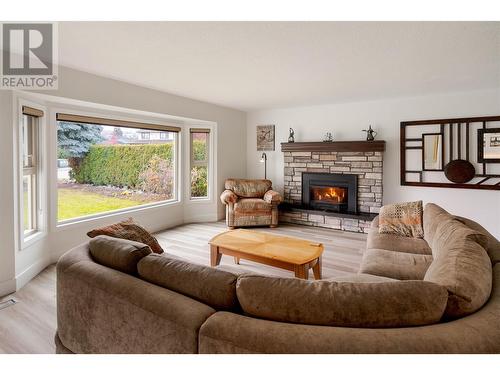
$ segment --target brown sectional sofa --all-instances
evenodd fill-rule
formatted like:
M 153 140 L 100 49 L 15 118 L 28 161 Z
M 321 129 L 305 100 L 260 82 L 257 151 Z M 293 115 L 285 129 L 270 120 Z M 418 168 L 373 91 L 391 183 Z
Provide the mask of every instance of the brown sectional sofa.
M 429 204 L 424 209 L 424 239 L 412 239 L 377 233 L 378 219 L 374 220 L 368 237 L 367 246 L 359 274 L 318 281 L 310 281 L 243 274 L 197 265 L 166 255 L 149 254 L 138 243 L 121 243 L 119 251 L 108 257 L 95 242 L 82 245 L 66 253 L 57 264 L 57 289 L 58 331 L 56 345 L 58 353 L 500 353 L 500 243 L 483 228 L 470 220 L 453 216 L 435 205 Z M 127 272 L 114 270 L 113 262 Z

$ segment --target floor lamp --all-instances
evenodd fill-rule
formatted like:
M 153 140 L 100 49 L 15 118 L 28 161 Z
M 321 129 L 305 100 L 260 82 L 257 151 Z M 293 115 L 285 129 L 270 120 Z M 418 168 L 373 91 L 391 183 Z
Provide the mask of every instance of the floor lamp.
M 261 156 L 260 162 L 263 163 L 264 163 L 264 178 L 267 179 L 267 156 L 265 152 L 263 152 Z

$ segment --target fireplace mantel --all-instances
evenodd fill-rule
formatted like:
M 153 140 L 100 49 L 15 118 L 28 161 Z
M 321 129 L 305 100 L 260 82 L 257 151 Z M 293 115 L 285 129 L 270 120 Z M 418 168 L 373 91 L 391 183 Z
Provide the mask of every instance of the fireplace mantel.
M 291 143 L 287 142 L 281 143 L 281 152 L 299 152 L 303 151 L 306 152 L 310 151 L 329 152 L 381 152 L 385 150 L 385 141 L 381 140 L 376 141 L 345 141 L 323 142 L 295 142 Z

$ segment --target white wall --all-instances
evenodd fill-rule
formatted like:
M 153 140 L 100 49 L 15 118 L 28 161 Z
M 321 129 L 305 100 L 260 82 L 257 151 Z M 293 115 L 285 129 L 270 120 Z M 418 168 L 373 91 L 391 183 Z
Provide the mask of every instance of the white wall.
M 41 91 L 42 94 L 136 110 L 215 122 L 217 126 L 217 177 L 214 198 L 211 202 L 160 207 L 127 213 L 76 224 L 65 227 L 51 228 L 47 236 L 33 245 L 22 250 L 16 248 L 14 229 L 14 195 L 13 174 L 14 163 L 13 132 L 15 100 L 10 92 L 0 90 L 0 124 L 2 128 L 0 139 L 0 149 L 2 153 L 0 160 L 0 213 L 1 217 L 0 236 L 0 296 L 13 291 L 15 286 L 19 288 L 68 249 L 86 240 L 86 232 L 93 228 L 115 222 L 132 216 L 152 232 L 186 222 L 201 220 L 207 221 L 221 219 L 224 214 L 224 209 L 218 198 L 223 186 L 224 180 L 229 177 L 244 177 L 246 173 L 246 125 L 244 112 L 169 94 L 66 68 L 60 66 L 59 75 L 59 89 L 54 91 Z M 47 126 L 56 126 L 49 121 Z
M 274 188 L 283 191 L 283 155 L 280 150 L 280 142 L 287 142 L 289 126 L 295 129 L 295 141 L 321 141 L 327 131 L 332 132 L 336 140 L 365 140 L 365 133 L 361 131 L 371 124 L 378 133 L 377 139 L 386 140 L 386 151 L 384 157 L 384 203 L 422 199 L 426 202 L 435 202 L 455 214 L 475 219 L 500 239 L 500 192 L 463 189 L 412 187 L 400 186 L 399 175 L 399 129 L 401 121 L 410 120 L 446 118 L 500 114 L 500 90 L 483 90 L 472 92 L 372 101 L 264 110 L 247 113 L 247 173 L 249 178 L 263 178 L 264 168 L 259 161 L 261 152 L 256 151 L 256 124 L 276 124 L 276 151 L 268 153 L 268 176 L 273 182 Z
M 0 163 L 0 254 L 0 296 L 12 291 L 15 286 L 14 275 L 14 267 L 15 261 L 13 249 L 15 245 L 14 222 L 12 213 L 14 209 L 13 176 L 14 173 L 12 156 L 13 154 L 13 135 L 11 131 L 12 103 L 12 93 L 7 91 L 0 91 L 0 127 L 2 130 L 0 137 L 0 148 L 1 152 Z

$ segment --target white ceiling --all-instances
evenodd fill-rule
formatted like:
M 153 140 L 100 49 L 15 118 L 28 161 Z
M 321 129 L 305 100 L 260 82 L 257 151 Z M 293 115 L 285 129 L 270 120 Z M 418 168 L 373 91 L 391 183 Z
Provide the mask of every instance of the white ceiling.
M 60 64 L 73 68 L 188 97 L 244 110 L 317 104 L 454 91 L 500 87 L 500 22 L 273 22 L 60 22 L 59 27 Z

